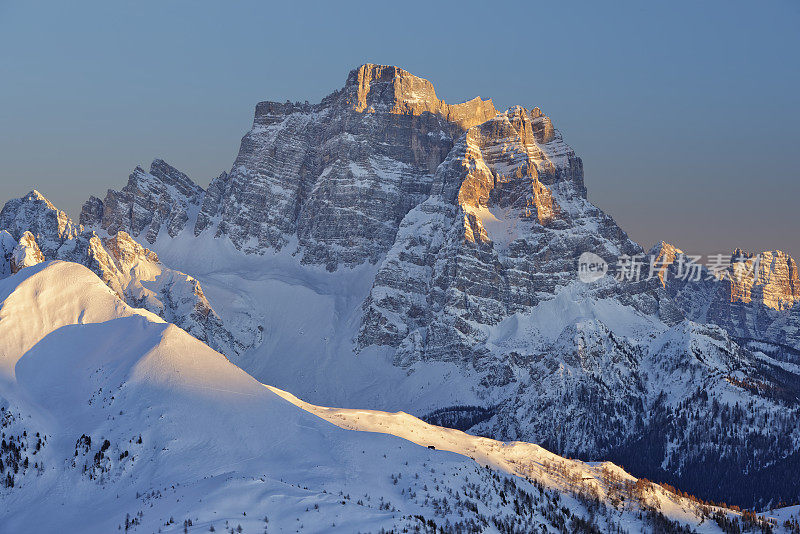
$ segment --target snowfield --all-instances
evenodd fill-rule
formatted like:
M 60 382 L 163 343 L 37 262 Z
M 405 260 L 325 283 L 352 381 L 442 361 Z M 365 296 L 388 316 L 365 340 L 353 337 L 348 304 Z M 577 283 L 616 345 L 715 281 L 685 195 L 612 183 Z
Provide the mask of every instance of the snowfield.
M 93 272 L 78 264 L 55 261 L 28 267 L 0 282 L 0 419 L 2 423 L 4 484 L 0 485 L 0 532 L 110 532 L 128 528 L 136 532 L 221 531 L 242 527 L 244 532 L 376 532 L 382 529 L 444 529 L 480 532 L 568 532 L 591 522 L 603 531 L 620 528 L 634 532 L 666 519 L 689 524 L 700 532 L 718 532 L 719 527 L 698 504 L 654 486 L 640 484 L 615 465 L 568 461 L 529 443 L 502 443 L 427 424 L 406 414 L 313 407 L 283 391 L 261 384 L 208 346 L 151 313 L 126 306 Z

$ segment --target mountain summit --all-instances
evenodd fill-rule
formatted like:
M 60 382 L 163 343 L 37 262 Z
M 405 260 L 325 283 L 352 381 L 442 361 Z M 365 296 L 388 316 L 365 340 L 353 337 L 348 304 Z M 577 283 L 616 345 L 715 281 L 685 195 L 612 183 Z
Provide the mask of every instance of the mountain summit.
M 485 101 L 478 97 L 460 104 L 450 105 L 437 98 L 434 87 L 428 80 L 415 76 L 400 68 L 393 66 L 366 64 L 350 72 L 343 90 L 348 102 L 356 112 L 365 112 L 372 113 L 380 111 L 396 114 L 421 115 L 425 113 L 437 114 L 465 129 L 489 119 L 497 113 L 491 99 Z

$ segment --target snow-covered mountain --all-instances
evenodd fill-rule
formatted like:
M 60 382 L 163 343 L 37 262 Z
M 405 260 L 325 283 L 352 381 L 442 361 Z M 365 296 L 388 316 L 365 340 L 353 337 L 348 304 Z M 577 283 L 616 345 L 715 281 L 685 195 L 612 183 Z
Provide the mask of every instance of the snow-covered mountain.
M 776 251 L 752 278 L 714 278 L 686 284 L 674 277 L 680 252 L 666 243 L 651 253 L 667 259 L 662 275 L 638 282 L 605 277 L 589 285 L 577 280 L 577 260 L 588 251 L 613 264 L 619 256 L 645 253 L 609 216 L 588 201 L 582 162 L 540 109 L 516 107 L 498 113 L 490 100 L 476 99 L 452 106 L 438 99 L 431 83 L 392 66 L 365 65 L 349 73 L 344 87 L 316 104 L 261 102 L 231 170 L 214 179 L 206 190 L 159 159 L 146 172 L 138 166 L 123 189 L 86 201 L 77 226 L 60 212 L 33 209 L 25 199 L 10 202 L 0 215 L 0 240 L 7 274 L 46 259 L 66 259 L 88 265 L 130 304 L 146 307 L 221 351 L 251 376 L 319 405 L 409 412 L 432 422 L 497 439 L 534 442 L 564 456 L 615 460 L 640 476 L 667 482 L 704 497 L 751 506 L 800 499 L 800 480 L 779 475 L 800 469 L 800 308 L 795 260 Z M 214 321 L 187 324 L 185 313 L 166 313 L 174 299 L 157 297 L 162 307 L 131 296 L 159 279 L 122 267 L 124 281 L 87 261 L 65 254 L 94 239 L 106 249 L 112 239 L 158 253 L 160 271 L 189 273 Z
M 93 198 L 86 203 L 81 218 L 82 224 L 99 226 L 112 232 L 122 229 L 153 243 L 161 231 L 172 237 L 187 225 L 196 236 L 204 232 L 227 237 L 238 249 L 248 253 L 263 253 L 267 248 L 279 250 L 294 242 L 305 262 L 325 265 L 332 270 L 340 264 L 356 265 L 366 261 L 377 262 L 393 242 L 398 223 L 409 210 L 428 196 L 435 169 L 450 150 L 455 139 L 468 127 L 493 117 L 496 112 L 491 102 L 478 99 L 451 107 L 436 97 L 432 84 L 394 67 L 366 65 L 350 73 L 345 87 L 325 98 L 320 104 L 263 102 L 257 106 L 252 130 L 243 138 L 240 152 L 231 170 L 214 179 L 202 199 L 198 199 L 198 188 L 177 171 L 166 173 L 165 189 L 139 185 L 143 171 L 137 168 L 121 193 L 110 191 L 104 200 Z M 199 203 L 199 212 L 187 217 Z M 151 213 L 156 206 L 160 216 Z M 161 177 L 153 168 L 150 174 Z
M 216 349 L 229 355 L 244 351 L 260 340 L 260 331 L 257 325 L 246 322 L 235 332 L 230 331 L 209 303 L 196 279 L 179 271 L 165 267 L 155 253 L 145 248 L 123 231 L 109 235 L 102 231 L 100 235 L 73 223 L 63 211 L 59 210 L 36 190 L 23 197 L 8 201 L 0 212 L 0 248 L 4 252 L 0 263 L 0 277 L 16 272 L 21 268 L 34 265 L 46 260 L 58 259 L 79 263 L 88 267 L 101 277 L 120 297 L 133 306 L 146 308 L 180 327 Z M 154 168 L 164 169 L 169 167 L 162 162 L 158 166 L 154 162 Z
M 287 392 L 263 386 L 212 349 L 152 313 L 130 307 L 92 272 L 77 263 L 54 261 L 27 267 L 0 282 L 0 419 L 3 439 L 0 448 L 0 523 L 2 532 L 221 531 L 377 532 L 384 530 L 431 532 L 546 532 L 677 531 L 719 532 L 729 524 L 770 526 L 764 519 L 690 499 L 668 488 L 635 479 L 611 463 L 589 464 L 562 458 L 532 444 L 499 442 L 433 426 L 405 414 L 323 408 L 305 403 Z
M 796 465 L 800 448 L 796 413 L 800 384 L 791 360 L 774 352 L 775 342 L 794 348 L 796 269 L 787 257 L 778 257 L 782 279 L 762 275 L 751 285 L 776 287 L 746 301 L 730 297 L 744 291 L 707 281 L 705 294 L 655 278 L 637 283 L 606 278 L 588 286 L 576 280 L 576 260 L 585 251 L 613 262 L 620 256 L 644 253 L 610 217 L 587 201 L 582 162 L 540 110 L 516 107 L 501 113 L 481 98 L 451 107 L 437 98 L 431 84 L 395 67 L 364 65 L 349 74 L 345 86 L 316 105 L 262 102 L 231 171 L 214 180 L 206 192 L 181 178 L 182 187 L 140 187 L 141 172 L 135 172 L 121 194 L 110 191 L 105 200 L 90 199 L 80 221 L 100 231 L 127 231 L 156 250 L 165 261 L 200 279 L 223 317 L 232 324 L 247 316 L 262 318 L 265 342 L 231 358 L 254 376 L 321 404 L 398 409 L 496 438 L 536 441 L 558 452 L 588 458 L 614 458 L 649 476 L 721 499 L 748 504 L 800 496 L 796 480 L 769 486 L 772 471 Z M 756 482 L 742 488 L 730 471 L 745 472 Z M 726 317 L 770 315 L 768 323 Z M 137 222 L 136 215 L 155 211 L 166 215 Z M 703 464 L 706 477 L 692 475 Z M 770 350 L 754 343 L 769 340 Z

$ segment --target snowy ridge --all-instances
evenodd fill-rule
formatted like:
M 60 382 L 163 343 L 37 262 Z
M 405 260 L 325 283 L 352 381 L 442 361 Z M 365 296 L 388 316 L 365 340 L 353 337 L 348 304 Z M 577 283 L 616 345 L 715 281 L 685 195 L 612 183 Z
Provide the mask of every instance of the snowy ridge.
M 656 509 L 672 520 L 691 524 L 718 511 L 730 512 L 715 505 L 706 505 L 667 488 L 643 480 L 637 484 L 638 480 L 611 462 L 596 462 L 588 463 L 564 458 L 548 451 L 537 445 L 523 442 L 501 442 L 483 437 L 473 436 L 457 430 L 431 425 L 403 412 L 390 413 L 371 410 L 345 409 L 316 406 L 303 401 L 287 392 L 267 385 L 270 390 L 293 404 L 342 428 L 395 435 L 425 447 L 456 453 L 470 458 L 481 465 L 540 483 L 549 489 L 569 494 L 591 494 L 606 502 L 624 501 L 623 491 L 629 497 L 632 510 Z M 781 511 L 777 517 L 787 514 Z

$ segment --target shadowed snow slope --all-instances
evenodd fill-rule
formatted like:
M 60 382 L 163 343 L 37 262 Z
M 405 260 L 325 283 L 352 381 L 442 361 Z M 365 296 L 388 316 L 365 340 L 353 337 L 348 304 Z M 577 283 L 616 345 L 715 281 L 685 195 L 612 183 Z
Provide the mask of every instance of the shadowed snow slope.
M 640 530 L 651 520 L 639 518 L 642 505 L 661 510 L 665 517 L 698 526 L 704 513 L 698 506 L 647 484 L 638 499 L 621 505 L 613 497 L 622 490 L 631 491 L 635 480 L 611 464 L 594 466 L 565 460 L 532 444 L 505 444 L 426 424 L 410 416 L 367 411 L 331 411 L 306 404 L 286 393 L 263 386 L 222 356 L 182 330 L 145 311 L 130 308 L 87 268 L 69 262 L 49 262 L 26 268 L 0 282 L 0 394 L 3 479 L 0 485 L 0 531 L 108 533 L 128 525 L 140 532 L 180 531 L 189 520 L 196 531 L 243 525 L 246 532 L 264 528 L 266 515 L 271 529 L 317 532 L 415 528 L 423 517 L 445 528 L 460 523 L 465 530 L 491 532 L 508 523 L 525 532 L 561 524 L 569 529 L 597 512 L 586 496 L 600 496 L 605 515 L 592 519 L 602 531 L 622 527 Z M 716 531 L 714 521 L 704 521 L 699 530 Z M 457 454 L 420 447 L 412 442 L 452 450 Z M 495 469 L 484 469 L 465 456 L 471 456 Z M 329 424 L 324 418 L 344 427 L 371 432 L 354 432 Z
M 0 310 L 0 371 L 4 378 L 13 378 L 18 359 L 47 335 L 62 326 L 101 322 L 128 317 L 136 314 L 146 317 L 154 323 L 163 321 L 152 313 L 128 307 L 94 273 L 73 263 L 57 262 L 43 263 L 22 270 L 9 278 L 0 281 L 0 299 L 2 303 Z

